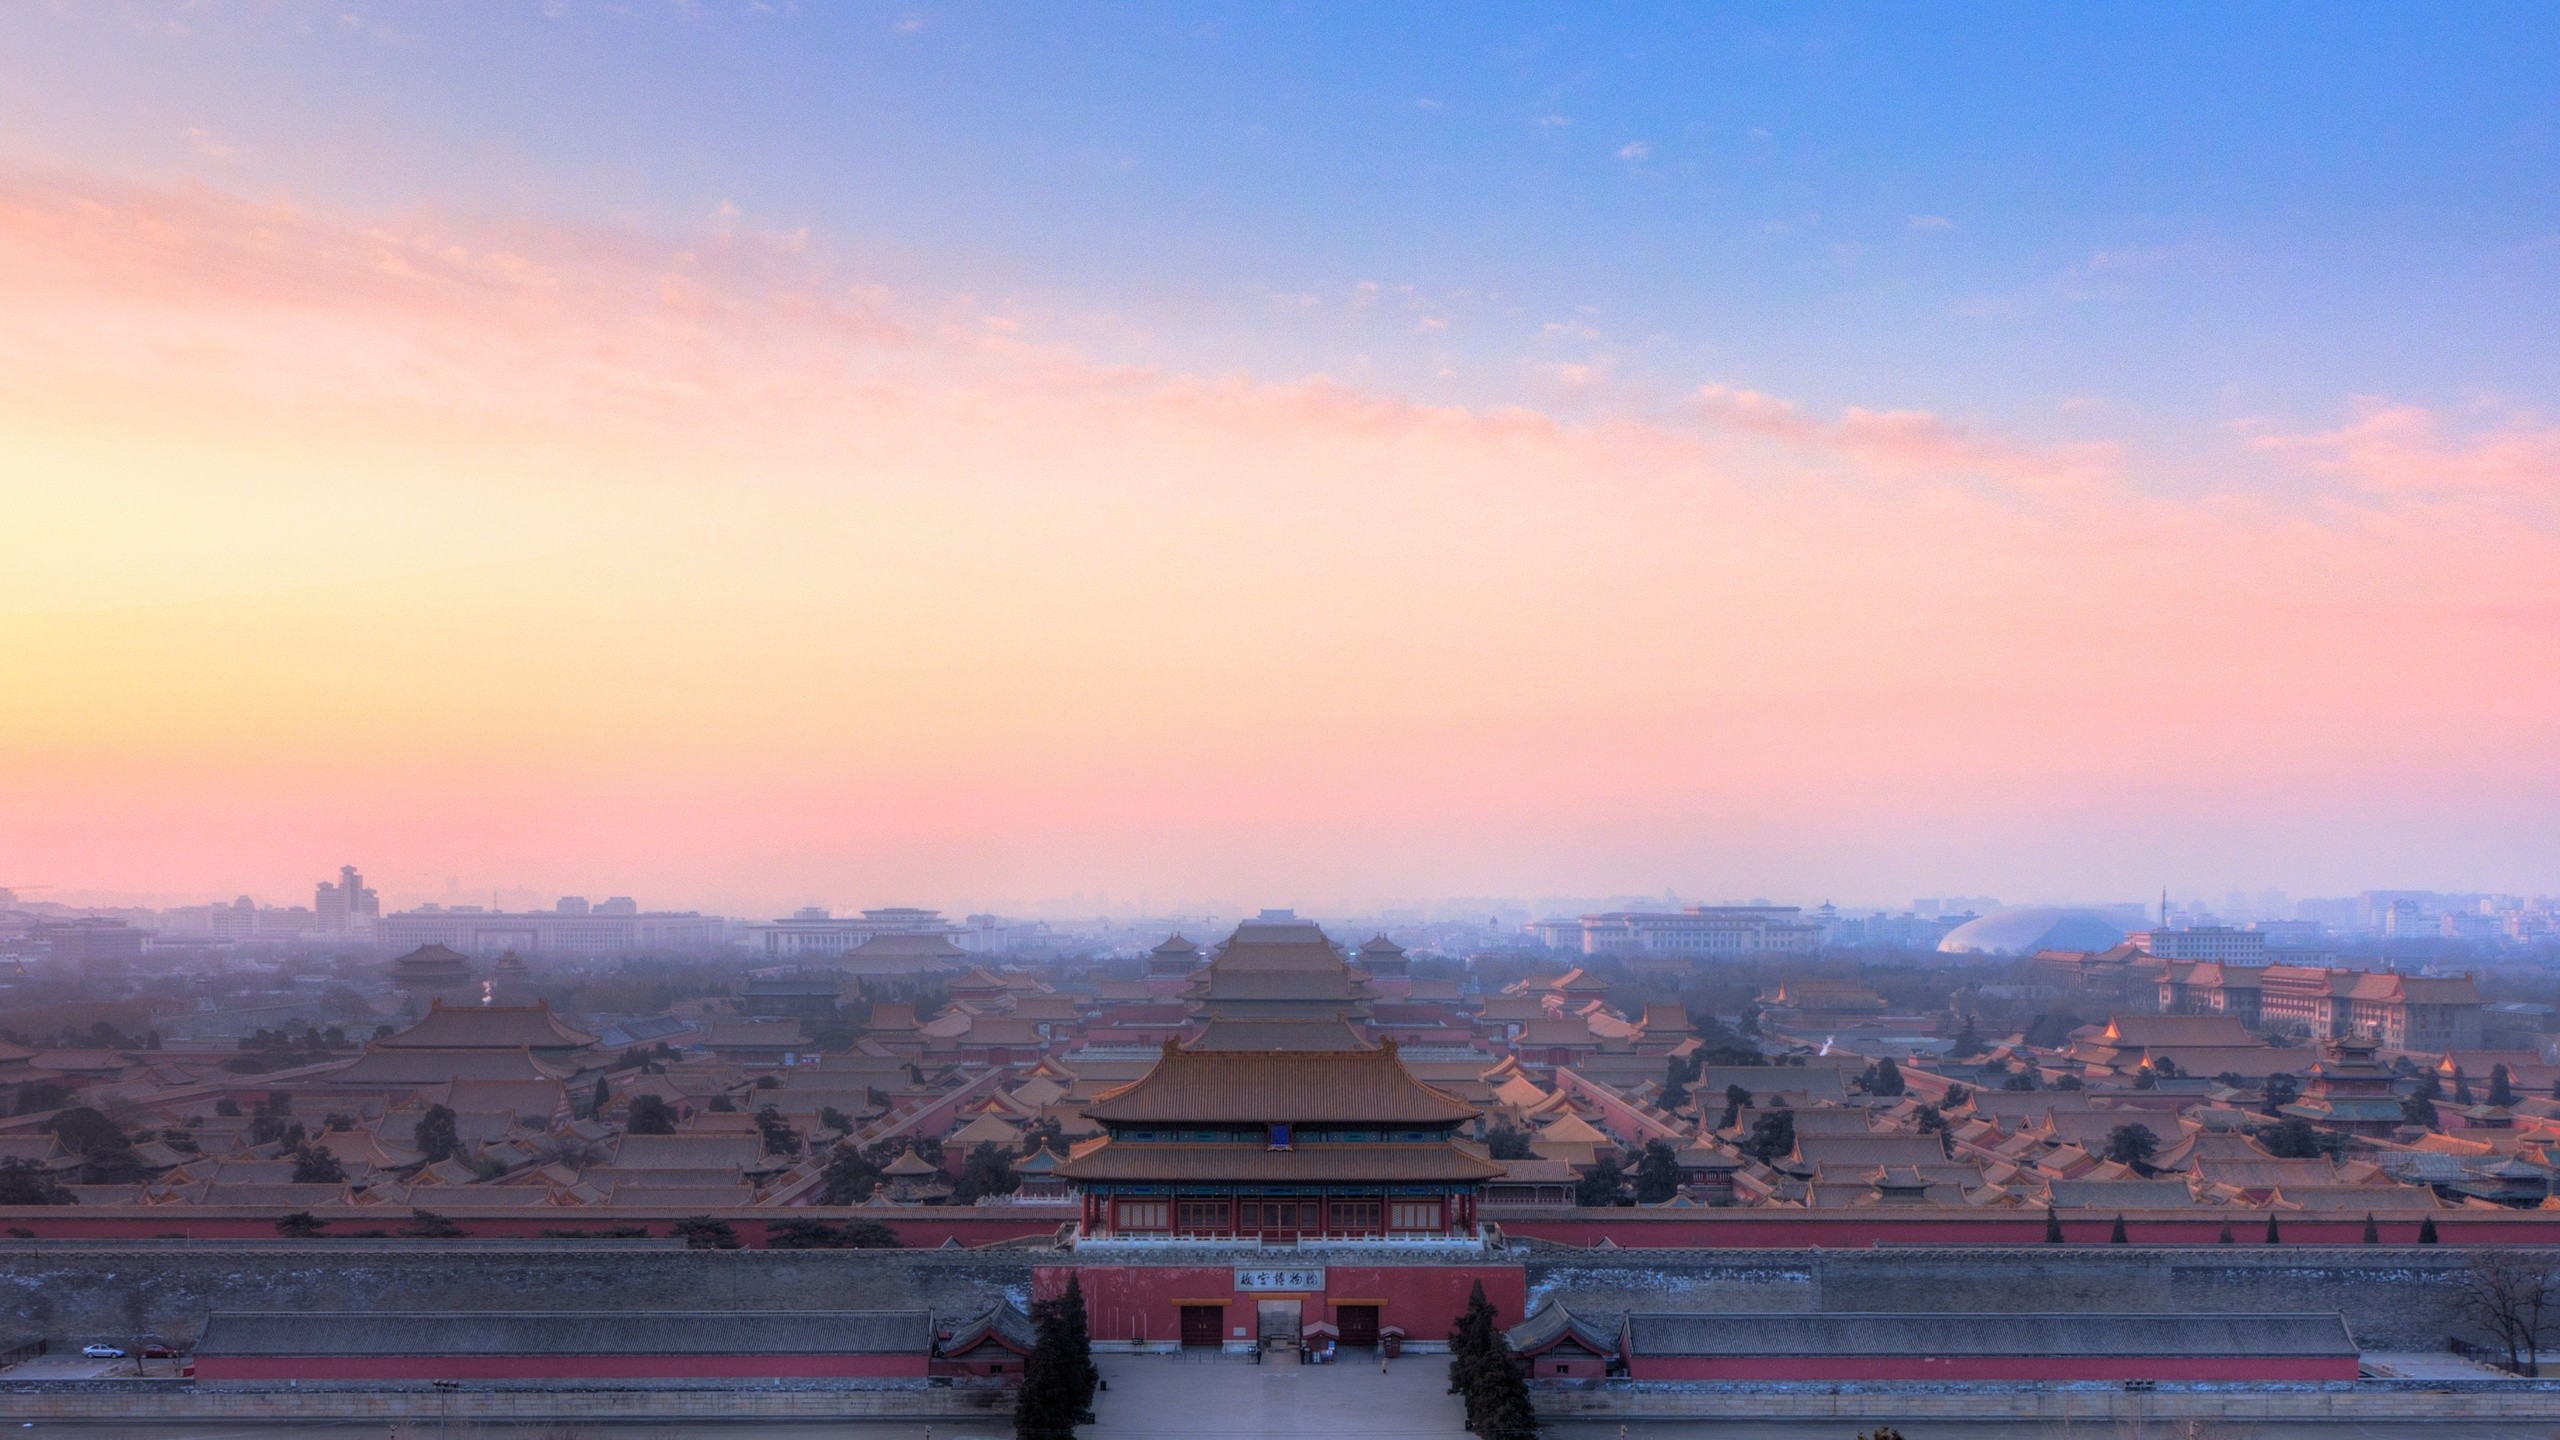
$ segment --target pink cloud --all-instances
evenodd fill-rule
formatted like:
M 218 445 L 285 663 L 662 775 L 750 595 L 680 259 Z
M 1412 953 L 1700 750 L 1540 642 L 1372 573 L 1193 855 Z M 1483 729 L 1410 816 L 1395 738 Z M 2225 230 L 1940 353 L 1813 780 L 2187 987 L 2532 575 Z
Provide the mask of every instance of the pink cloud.
M 1795 448 L 1843 457 L 1887 478 L 1982 476 L 2025 491 L 2045 493 L 2090 487 L 2110 480 L 2118 460 L 2118 447 L 2102 444 L 2033 446 L 1981 433 L 1923 410 L 1847 407 L 1836 420 L 1825 421 L 1806 414 L 1793 402 L 1752 390 L 1709 383 L 1695 393 L 1696 408 L 1713 423 Z
M 2374 496 L 2403 498 L 2494 497 L 2527 501 L 2560 500 L 2560 430 L 2518 420 L 2488 432 L 2467 436 L 2449 435 L 2441 418 L 2430 408 L 2364 396 L 2353 419 L 2335 430 L 2303 434 L 2271 433 L 2255 422 L 2237 426 L 2252 450 L 2299 461 L 2317 473 L 2338 478 L 2355 489 Z
M 2396 411 L 2325 436 L 2254 438 L 2257 450 L 2366 477 L 2449 456 L 2464 485 L 2342 525 L 2316 507 L 2148 500 L 2121 483 L 2113 447 L 2034 444 L 1924 411 L 1880 405 L 1819 414 L 1778 395 L 1714 385 L 1668 421 L 1583 409 L 1431 405 L 1325 375 L 1285 379 L 1106 364 L 1030 314 L 879 290 L 804 238 L 731 222 L 717 235 L 337 217 L 213 193 L 22 177 L 0 181 L 0 471 L 27 478 L 1 540 L 0 871 L 109 884 L 301 871 L 356 844 L 372 866 L 439 885 L 451 850 L 533 880 L 570 861 L 665 890 L 717 871 L 771 904 L 832 897 L 850 873 L 892 896 L 1314 885 L 1460 893 L 1712 874 L 1715 889 L 1792 891 L 1848 851 L 1871 855 L 1882 894 L 1952 843 L 2072 889 L 2155 874 L 2121 818 L 2219 837 L 2235 796 L 2273 815 L 2446 803 L 2548 814 L 2560 697 L 2560 543 L 2491 500 L 2544 474 L 2540 431 L 2456 439 Z M 2308 840 L 2255 831 L 2253 845 L 2327 854 L 2343 824 Z

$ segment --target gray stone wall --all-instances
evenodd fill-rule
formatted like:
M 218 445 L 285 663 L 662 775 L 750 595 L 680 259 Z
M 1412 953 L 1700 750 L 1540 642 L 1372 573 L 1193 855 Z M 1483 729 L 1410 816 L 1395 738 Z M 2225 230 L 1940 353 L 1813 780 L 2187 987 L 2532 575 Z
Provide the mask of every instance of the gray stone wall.
M 2449 1335 L 2469 1333 L 2455 1312 L 2468 1253 L 2451 1247 L 2077 1247 L 1933 1248 L 1820 1251 L 1539 1251 L 1526 1257 L 1531 1301 L 1558 1295 L 1578 1313 L 1610 1319 L 1626 1310 L 2302 1312 L 2337 1311 L 2367 1349 L 2441 1349 Z
M 606 1243 L 318 1242 L 127 1243 L 21 1242 L 0 1244 L 0 1345 L 42 1338 L 58 1343 L 152 1335 L 192 1343 L 211 1310 L 664 1309 L 924 1309 L 945 1320 L 973 1312 L 1001 1293 L 1029 1302 L 1032 1254 L 1000 1251 L 699 1251 Z
M 972 1312 L 1000 1294 L 1028 1303 L 1033 1264 L 1060 1258 L 1053 1251 L 685 1251 L 642 1242 L 322 1241 L 300 1242 L 0 1242 L 0 1344 L 157 1336 L 191 1342 L 211 1309 L 926 1309 L 944 1320 Z M 1527 1251 L 1523 1255 L 1532 1299 L 1558 1295 L 1582 1314 L 1611 1321 L 1624 1310 L 1919 1311 L 2338 1311 L 2366 1349 L 2436 1349 L 2463 1330 L 2454 1311 L 2468 1254 L 2456 1247 L 2070 1247 L 1984 1249 Z

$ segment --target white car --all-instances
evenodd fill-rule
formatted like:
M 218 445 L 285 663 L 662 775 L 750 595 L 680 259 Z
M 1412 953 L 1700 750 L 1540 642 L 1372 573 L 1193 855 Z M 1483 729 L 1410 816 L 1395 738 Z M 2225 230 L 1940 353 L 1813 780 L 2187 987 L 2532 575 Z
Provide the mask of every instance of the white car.
M 81 1353 L 86 1358 L 96 1360 L 127 1359 L 127 1352 L 119 1347 L 102 1343 L 94 1343 L 84 1347 Z

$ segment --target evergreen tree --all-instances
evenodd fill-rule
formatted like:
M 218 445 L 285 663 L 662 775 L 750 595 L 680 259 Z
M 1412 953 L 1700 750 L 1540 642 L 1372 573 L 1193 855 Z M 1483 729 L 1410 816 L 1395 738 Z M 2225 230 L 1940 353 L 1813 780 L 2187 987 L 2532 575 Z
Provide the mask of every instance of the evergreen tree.
M 2485 1102 L 2491 1106 L 2510 1107 L 2516 1102 L 2510 1071 L 2504 1063 L 2492 1065 Z
M 1980 1041 L 1973 1015 L 1967 1014 L 1949 1052 L 1952 1057 L 1962 1059 L 1981 1054 L 1986 1047 Z
M 766 1105 L 756 1112 L 755 1120 L 765 1154 L 797 1158 L 803 1148 L 803 1142 L 798 1132 L 774 1105 Z
M 2047 1244 L 2065 1244 L 2065 1236 L 2056 1212 L 2048 1207 L 2044 1239 Z
M 599 1074 L 590 1097 L 588 1112 L 590 1117 L 600 1116 L 608 1106 L 611 1094 L 609 1081 L 603 1076 Z
M 2362 1239 L 2365 1244 L 2372 1245 L 2380 1242 L 2377 1224 L 2374 1216 L 2369 1212 L 2365 1218 L 2364 1230 Z
M 284 1238 L 312 1238 L 320 1235 L 326 1230 L 326 1223 L 307 1211 L 298 1211 L 281 1216 L 274 1223 L 277 1233 Z
M 446 1216 L 428 1210 L 412 1208 L 412 1225 L 400 1232 L 406 1238 L 460 1238 L 466 1233 L 462 1227 Z
M 822 1189 L 816 1203 L 831 1206 L 856 1204 L 869 1198 L 882 1177 L 880 1167 L 851 1144 L 840 1143 L 832 1151 L 822 1173 Z
M 2298 1117 L 2290 1117 L 2276 1125 L 2260 1131 L 2257 1138 L 2270 1154 L 2281 1159 L 2316 1159 L 2322 1154 L 2321 1133 L 2307 1121 Z
M 2274 1212 L 2270 1211 L 2268 1215 L 2264 1243 L 2272 1245 L 2281 1243 L 2277 1218 Z
M 952 1198 L 954 1204 L 971 1204 L 983 1196 L 1012 1194 L 1020 1188 L 1021 1178 L 1012 1168 L 1010 1155 L 992 1141 L 984 1141 L 973 1147 L 965 1159 Z
M 1065 1291 L 1057 1301 L 1057 1314 L 1067 1336 L 1064 1349 L 1074 1360 L 1075 1395 L 1081 1422 L 1093 1421 L 1092 1404 L 1100 1383 L 1099 1371 L 1092 1358 L 1088 1312 L 1078 1278 L 1071 1271 Z
M 2109 1244 L 2128 1244 L 2128 1235 L 2125 1221 L 2122 1215 L 2118 1214 L 2114 1219 L 2109 1238 Z
M 1524 1367 L 1506 1337 L 1496 1328 L 1491 1335 L 1492 1345 L 1480 1372 L 1485 1391 L 1481 1404 L 1482 1421 L 1477 1433 L 1481 1440 L 1536 1440 L 1539 1426 L 1527 1387 Z
M 867 1219 L 855 1219 L 847 1222 L 843 1228 L 844 1248 L 857 1249 L 903 1249 L 903 1243 L 893 1229 L 878 1221 Z
M 2222 1225 L 2216 1242 L 2220 1244 L 2231 1244 L 2236 1243 L 2234 1234 L 2231 1225 L 2227 1222 Z
M 1796 1141 L 1794 1117 L 1790 1109 L 1782 1107 L 1763 1112 L 1755 1118 L 1749 1135 L 1741 1148 L 1753 1158 L 1767 1164 L 1794 1152 Z
M 1472 1286 L 1468 1303 L 1450 1337 L 1450 1393 L 1460 1395 L 1465 1415 L 1465 1427 L 1472 1433 L 1482 1434 L 1484 1398 L 1488 1387 L 1482 1373 L 1499 1340 L 1495 1314 L 1480 1281 Z
M 1688 1103 L 1690 1097 L 1688 1087 L 1695 1074 L 1680 1057 L 1670 1057 L 1667 1062 L 1665 1079 L 1658 1098 L 1659 1107 L 1667 1112 L 1676 1112 Z
M 1741 1111 L 1753 1104 L 1754 1098 L 1748 1090 L 1737 1084 L 1728 1084 L 1724 1092 L 1725 1106 L 1715 1128 L 1720 1130 L 1729 1129 L 1738 1123 Z
M 308 1147 L 298 1152 L 291 1180 L 297 1184 L 339 1184 L 347 1181 L 347 1175 L 342 1165 L 326 1145 Z
M 2147 1174 L 2149 1160 L 2158 1150 L 2158 1137 L 2149 1127 L 2138 1123 L 2126 1123 L 2114 1127 L 2109 1134 L 2103 1151 L 2104 1159 L 2129 1166 Z
M 841 1230 L 827 1221 L 809 1218 L 793 1218 L 767 1223 L 766 1248 L 783 1250 L 843 1248 Z
M 1615 1152 L 1604 1150 L 1597 1155 L 1592 1165 L 1577 1182 L 1576 1204 L 1586 1208 L 1617 1206 L 1621 1201 L 1627 1178 L 1622 1163 Z
M 1076 1425 L 1094 1421 L 1090 1403 L 1100 1380 L 1091 1358 L 1088 1325 L 1079 1282 L 1071 1273 L 1066 1291 L 1056 1298 L 1034 1302 L 1032 1312 L 1038 1335 L 1025 1363 L 1022 1384 L 1016 1393 L 1014 1421 L 1016 1440 L 1073 1440 Z
M 2267 1076 L 2264 1082 L 2262 1112 L 2271 1117 L 2278 1117 L 2283 1107 L 2297 1102 L 2300 1095 L 2299 1081 L 2291 1074 L 2278 1073 Z
M 676 1115 L 672 1106 L 662 1097 L 652 1094 L 642 1094 L 631 1097 L 625 1123 L 625 1133 L 639 1135 L 672 1135 L 675 1131 Z
M 1882 1097 L 1898 1097 L 1905 1093 L 1905 1081 L 1897 1065 L 1890 1056 L 1881 1057 L 1870 1066 L 1867 1073 L 1867 1086 L 1869 1093 Z
M 416 1124 L 413 1136 L 413 1145 L 428 1162 L 435 1163 L 452 1158 L 459 1144 L 455 1112 L 440 1103 L 429 1108 Z
M 2418 1244 L 2438 1244 L 2439 1240 L 2435 1223 L 2431 1215 L 2422 1217 L 2422 1223 L 2417 1238 Z
M 2457 1066 L 2454 1072 L 2453 1102 L 2458 1105 L 2469 1106 L 2475 1102 L 2475 1098 L 2466 1075 L 2461 1067 Z
M 1486 1133 L 1486 1142 L 1491 1158 L 1498 1160 L 1516 1160 L 1532 1158 L 1530 1136 L 1506 1119 L 1496 1122 Z
M 1479 1283 L 1472 1287 L 1468 1303 L 1451 1338 L 1450 1390 L 1462 1397 L 1467 1429 L 1481 1440 L 1536 1440 L 1537 1422 L 1527 1388 L 1524 1368 L 1501 1330 L 1498 1316 Z
M 741 1243 L 733 1226 L 728 1222 L 707 1216 L 695 1216 L 678 1221 L 671 1229 L 672 1235 L 685 1241 L 688 1249 L 709 1249 L 732 1250 L 741 1248 Z
M 13 1157 L 0 1162 L 0 1206 L 68 1205 L 76 1203 L 76 1197 L 36 1161 Z
M 1645 1144 L 1635 1175 L 1635 1198 L 1639 1204 L 1658 1204 L 1675 1197 L 1684 1178 L 1678 1164 L 1676 1152 L 1667 1140 L 1656 1139 Z

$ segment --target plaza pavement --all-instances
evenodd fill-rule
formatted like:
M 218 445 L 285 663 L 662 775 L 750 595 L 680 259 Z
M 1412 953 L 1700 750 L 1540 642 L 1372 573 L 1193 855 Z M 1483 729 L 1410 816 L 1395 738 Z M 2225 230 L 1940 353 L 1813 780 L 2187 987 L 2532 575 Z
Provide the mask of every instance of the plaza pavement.
M 1080 1440 L 1309 1440 L 1468 1440 L 1458 1398 L 1447 1393 L 1447 1356 L 1418 1354 L 1391 1361 L 1383 1374 L 1374 1353 L 1347 1352 L 1341 1364 L 1300 1366 L 1289 1352 L 1277 1352 L 1269 1363 L 1255 1366 L 1248 1357 L 1196 1351 L 1172 1355 L 1105 1355 L 1096 1361 L 1111 1389 L 1096 1399 L 1097 1424 L 1081 1429 Z

